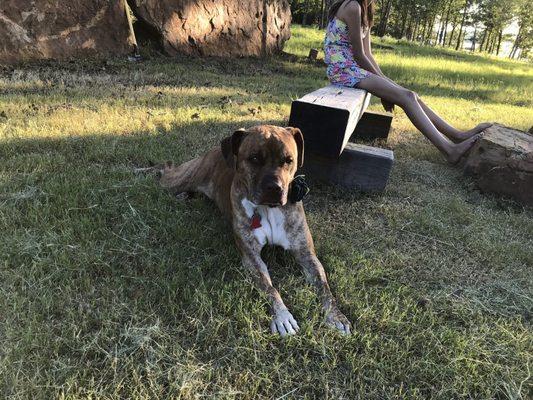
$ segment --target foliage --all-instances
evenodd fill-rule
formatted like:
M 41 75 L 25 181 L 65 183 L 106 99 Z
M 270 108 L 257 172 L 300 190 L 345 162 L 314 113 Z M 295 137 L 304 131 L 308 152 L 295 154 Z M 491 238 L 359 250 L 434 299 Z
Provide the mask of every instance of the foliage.
M 319 25 L 323 23 L 323 19 L 326 8 L 326 4 L 325 0 L 290 0 L 292 16 L 293 23 L 294 22 L 312 25 L 312 24 Z
M 467 26 L 476 26 L 476 39 L 483 38 L 477 42 L 479 50 L 491 53 L 500 54 L 503 31 L 513 20 L 517 20 L 521 31 L 515 35 L 515 44 L 516 50 L 510 55 L 515 56 L 519 54 L 525 58 L 533 46 L 533 26 L 530 0 L 513 0 L 509 1 L 493 0 L 376 0 L 377 8 L 374 29 L 374 33 L 381 37 L 388 35 L 397 38 L 403 38 L 428 44 L 437 44 L 458 49 L 462 48 Z M 324 14 L 323 10 L 327 8 L 328 2 L 313 0 L 291 0 L 291 6 L 294 21 L 309 24 L 320 24 L 320 16 Z

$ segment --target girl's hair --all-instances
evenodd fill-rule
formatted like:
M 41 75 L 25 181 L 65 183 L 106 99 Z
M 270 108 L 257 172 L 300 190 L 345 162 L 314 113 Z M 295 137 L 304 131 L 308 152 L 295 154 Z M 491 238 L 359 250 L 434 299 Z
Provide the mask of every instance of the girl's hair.
M 372 27 L 373 23 L 374 5 L 374 0 L 335 0 L 329 9 L 328 16 L 328 21 L 330 21 L 336 16 L 337 12 L 342 5 L 346 2 L 357 1 L 361 7 L 361 23 L 363 28 L 367 28 Z

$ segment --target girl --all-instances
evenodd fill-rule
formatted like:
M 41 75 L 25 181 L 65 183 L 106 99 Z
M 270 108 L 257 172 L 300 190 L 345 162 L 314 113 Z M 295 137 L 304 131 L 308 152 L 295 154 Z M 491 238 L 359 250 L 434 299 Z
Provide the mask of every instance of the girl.
M 397 84 L 385 76 L 372 55 L 370 41 L 370 30 L 373 19 L 373 0 L 338 0 L 333 3 L 329 11 L 324 50 L 328 78 L 333 84 L 363 89 L 382 99 L 382 104 L 387 111 L 392 111 L 395 103 L 404 110 L 411 121 L 446 157 L 449 163 L 456 163 L 471 147 L 481 136 L 480 132 L 492 124 L 483 123 L 468 131 L 461 131 L 453 127 L 441 118 L 424 103 L 416 93 Z

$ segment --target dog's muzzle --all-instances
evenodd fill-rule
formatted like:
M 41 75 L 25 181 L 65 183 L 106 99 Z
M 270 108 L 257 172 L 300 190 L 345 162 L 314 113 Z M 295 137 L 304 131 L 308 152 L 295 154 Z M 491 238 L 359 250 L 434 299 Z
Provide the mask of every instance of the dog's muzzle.
M 263 179 L 261 187 L 261 194 L 259 200 L 259 204 L 267 205 L 272 206 L 280 206 L 284 205 L 287 201 L 287 191 L 283 187 L 282 183 L 275 177 L 268 176 Z

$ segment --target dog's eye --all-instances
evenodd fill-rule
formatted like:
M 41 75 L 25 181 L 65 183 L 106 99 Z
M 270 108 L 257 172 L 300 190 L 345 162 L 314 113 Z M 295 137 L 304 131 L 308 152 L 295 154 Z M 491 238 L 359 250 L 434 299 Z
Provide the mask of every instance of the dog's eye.
M 292 164 L 293 162 L 293 158 L 289 156 L 290 157 L 286 157 L 284 161 L 287 164 Z
M 252 154 L 248 159 L 251 163 L 256 164 L 260 164 L 261 162 L 261 157 L 259 155 L 255 154 Z

